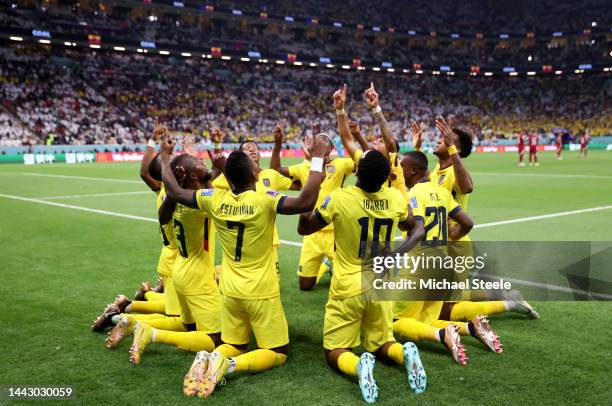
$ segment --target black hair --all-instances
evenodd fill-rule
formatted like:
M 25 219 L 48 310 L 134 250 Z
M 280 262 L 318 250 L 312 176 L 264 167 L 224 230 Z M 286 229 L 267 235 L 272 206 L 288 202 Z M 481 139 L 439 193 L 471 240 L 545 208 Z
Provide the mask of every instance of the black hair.
M 224 172 L 225 176 L 234 187 L 235 188 L 245 186 L 250 180 L 252 168 L 252 164 L 250 159 L 247 154 L 240 150 L 238 150 L 230 153 L 225 163 Z
M 465 131 L 454 127 L 453 131 L 458 135 L 459 149 L 459 156 L 462 158 L 467 158 L 471 153 L 473 145 L 472 136 Z
M 427 171 L 428 167 L 428 161 L 427 157 L 423 152 L 419 151 L 411 151 L 404 154 L 404 157 L 409 159 L 410 161 L 414 163 L 417 168 L 418 169 L 422 171 Z
M 154 179 L 161 182 L 162 180 L 161 169 L 161 165 L 159 161 L 159 154 L 157 154 L 151 161 L 148 167 L 148 171 L 150 176 Z
M 383 154 L 376 150 L 367 150 L 362 156 L 358 163 L 357 177 L 359 181 L 359 187 L 366 192 L 371 193 L 378 191 L 387 180 L 390 173 L 390 162 Z
M 247 143 L 254 143 L 257 147 L 259 150 L 260 148 L 258 144 L 255 140 L 251 139 L 245 139 L 239 146 L 239 151 L 242 151 L 243 146 Z

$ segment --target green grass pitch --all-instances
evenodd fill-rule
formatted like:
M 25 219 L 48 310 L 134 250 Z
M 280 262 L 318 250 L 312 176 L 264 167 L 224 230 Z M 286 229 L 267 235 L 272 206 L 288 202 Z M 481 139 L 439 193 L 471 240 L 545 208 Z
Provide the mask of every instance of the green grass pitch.
M 138 178 L 138 164 L 97 164 L 32 166 L 0 165 L 0 246 L 2 261 L 2 314 L 0 321 L 2 348 L 1 384 L 36 385 L 74 385 L 79 404 L 174 404 L 204 401 L 185 398 L 181 393 L 182 380 L 193 359 L 193 354 L 154 344 L 145 353 L 142 366 L 133 366 L 128 361 L 128 341 L 113 351 L 104 348 L 104 335 L 91 333 L 88 326 L 100 309 L 118 293 L 132 294 L 140 280 L 154 280 L 160 244 L 155 222 L 112 216 L 107 211 L 154 219 L 155 211 L 154 196 Z M 561 303 L 544 302 L 536 304 L 542 319 L 533 322 L 512 314 L 491 318 L 492 325 L 501 336 L 505 352 L 495 356 L 470 337 L 464 339 L 470 360 L 467 367 L 458 367 L 439 345 L 419 344 L 429 380 L 428 391 L 418 396 L 409 391 L 403 369 L 378 363 L 375 372 L 380 389 L 379 404 L 550 404 L 569 403 L 612 404 L 609 379 L 611 354 L 610 327 L 612 305 L 604 302 Z M 475 154 L 466 161 L 476 184 L 468 209 L 477 224 L 612 205 L 612 152 L 594 151 L 586 161 L 567 151 L 562 161 L 557 161 L 551 153 L 541 153 L 542 167 L 516 167 L 516 154 Z M 206 404 L 362 404 L 358 385 L 330 369 L 325 363 L 321 346 L 324 305 L 330 280 L 327 276 L 313 292 L 300 292 L 297 287 L 298 247 L 285 244 L 281 247 L 282 298 L 290 328 L 291 346 L 288 361 L 283 367 L 257 375 L 234 376 L 208 400 Z M 475 229 L 471 237 L 476 240 L 612 240 L 612 210 L 604 210 Z M 281 239 L 298 242 L 297 217 L 278 217 Z M 91 212 L 15 199 L 23 197 L 104 211 Z

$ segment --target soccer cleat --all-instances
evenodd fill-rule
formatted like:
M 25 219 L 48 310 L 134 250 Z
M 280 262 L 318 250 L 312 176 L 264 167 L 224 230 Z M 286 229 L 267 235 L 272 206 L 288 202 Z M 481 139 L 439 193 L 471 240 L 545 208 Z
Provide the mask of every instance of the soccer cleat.
M 426 391 L 427 379 L 424 367 L 421 361 L 418 350 L 415 344 L 411 342 L 407 342 L 403 345 L 404 363 L 408 376 L 408 382 L 411 389 L 417 394 Z
M 107 348 L 114 348 L 118 346 L 121 341 L 122 341 L 133 332 L 134 327 L 135 323 L 133 319 L 129 318 L 126 314 L 121 314 L 117 323 L 109 332 L 105 341 Z
M 525 167 L 525 163 L 523 162 L 522 162 L 518 164 L 520 167 Z
M 503 352 L 502 344 L 501 343 L 499 337 L 490 327 L 488 319 L 485 315 L 477 315 L 471 322 L 474 327 L 475 332 L 475 336 L 492 351 L 499 354 Z
M 157 285 L 150 290 L 157 292 L 158 293 L 163 293 L 164 291 L 163 278 L 160 276 L 159 276 L 157 281 Z
M 96 318 L 91 326 L 92 331 L 96 332 L 104 330 L 104 329 L 113 325 L 112 321 L 112 317 L 121 313 L 117 305 L 113 302 L 105 306 L 105 307 L 101 315 Z
M 364 401 L 371 404 L 376 402 L 378 395 L 378 388 L 373 375 L 373 371 L 375 364 L 375 356 L 368 352 L 366 352 L 361 355 L 357 368 L 357 374 L 359 381 L 359 385 Z
M 204 374 L 203 380 L 198 389 L 197 396 L 200 397 L 207 397 L 211 395 L 217 385 L 221 386 L 225 384 L 225 379 L 224 377 L 230 365 L 230 360 L 218 351 L 214 351 L 208 355 L 208 364 Z
M 117 308 L 119 311 L 119 313 L 124 313 L 126 308 L 131 302 L 127 296 L 122 294 L 119 294 L 115 299 L 113 303 Z
M 467 366 L 468 358 L 464 347 L 460 341 L 459 328 L 456 324 L 452 324 L 444 327 L 445 334 L 444 339 L 444 343 L 451 352 L 453 357 L 456 362 L 463 366 Z
M 185 396 L 194 396 L 198 395 L 200 386 L 204 383 L 204 376 L 207 369 L 210 354 L 206 351 L 201 351 L 197 352 L 196 356 L 189 371 L 185 376 L 183 383 L 183 392 Z
M 152 290 L 151 285 L 147 282 L 141 282 L 140 287 L 135 291 L 134 298 L 135 301 L 140 301 L 145 300 L 145 293 Z
M 540 166 L 540 164 L 541 163 L 537 162 L 536 161 L 535 166 Z
M 134 328 L 134 337 L 132 345 L 129 350 L 130 354 L 130 362 L 136 365 L 140 364 L 142 360 L 142 354 L 147 345 L 152 342 L 153 328 L 143 323 L 137 322 Z
M 526 301 L 524 299 L 521 292 L 518 290 L 511 290 L 505 294 L 503 300 L 505 301 L 509 311 L 515 312 L 527 315 L 528 318 L 533 319 L 539 319 L 539 313 Z

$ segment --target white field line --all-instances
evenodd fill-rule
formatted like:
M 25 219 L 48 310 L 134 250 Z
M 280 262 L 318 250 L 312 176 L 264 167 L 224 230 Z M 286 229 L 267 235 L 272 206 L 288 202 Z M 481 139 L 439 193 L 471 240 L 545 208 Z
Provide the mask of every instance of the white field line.
M 496 176 L 501 177 L 505 176 L 520 177 L 536 177 L 559 178 L 567 178 L 590 179 L 612 179 L 612 176 L 600 175 L 591 175 L 569 174 L 549 174 L 527 173 L 518 173 L 514 172 L 510 173 L 479 172 L 470 172 L 470 174 L 480 176 Z
M 0 197 L 15 200 L 59 207 L 105 215 L 150 222 L 157 222 L 157 219 L 103 210 L 94 209 L 85 207 L 54 202 L 37 199 L 5 194 L 0 194 Z M 612 209 L 612 205 L 557 213 L 545 215 L 529 217 L 483 224 L 479 227 L 489 227 L 527 221 L 545 219 L 589 212 Z M 571 288 L 517 279 L 504 278 L 510 281 L 519 284 L 564 292 L 575 292 Z M 292 246 L 301 247 L 302 243 L 290 241 L 281 240 L 281 243 Z M 583 292 L 592 296 L 598 296 L 605 299 L 612 299 L 612 296 L 588 292 Z
M 97 181 L 117 183 L 121 183 L 142 184 L 142 181 L 126 179 L 107 178 L 91 177 L 80 176 L 62 175 L 53 174 L 31 173 L 25 172 L 21 175 L 29 176 L 33 176 L 46 177 L 66 179 L 81 180 Z
M 53 200 L 72 199 L 85 198 L 96 197 L 119 196 L 134 195 L 151 194 L 151 191 L 131 191 L 127 192 L 120 192 L 102 193 L 86 194 L 64 195 L 40 197 L 37 199 L 44 200 Z
M 502 279 L 518 285 L 540 288 L 542 289 L 558 291 L 566 293 L 575 293 L 596 298 L 608 300 L 612 300 L 612 295 L 607 294 L 603 293 L 591 292 L 579 289 L 577 289 L 544 283 L 524 280 L 507 277 L 498 277 L 496 276 L 490 279 L 495 279 L 499 280 Z M 492 276 L 482 273 L 481 276 L 486 276 L 490 277 Z

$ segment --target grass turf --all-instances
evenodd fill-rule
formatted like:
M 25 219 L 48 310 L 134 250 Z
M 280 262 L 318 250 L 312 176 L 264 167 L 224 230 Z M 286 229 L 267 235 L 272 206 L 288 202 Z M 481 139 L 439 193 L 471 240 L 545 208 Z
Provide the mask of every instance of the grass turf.
M 0 383 L 19 385 L 74 385 L 79 403 L 174 404 L 199 401 L 185 398 L 180 388 L 194 355 L 161 345 L 152 345 L 145 354 L 143 364 L 135 367 L 128 362 L 128 341 L 112 352 L 103 347 L 104 335 L 89 332 L 89 323 L 116 293 L 131 293 L 141 280 L 154 280 L 160 242 L 155 223 L 0 197 L 0 247 L 3 282 L 0 289 L 5 307 L 0 321 L 3 349 Z M 572 402 L 610 405 L 612 398 L 608 381 L 610 345 L 605 329 L 612 317 L 612 305 L 602 302 L 575 303 L 543 302 L 537 304 L 542 320 L 528 321 L 516 315 L 493 316 L 492 323 L 506 347 L 501 357 L 488 352 L 472 338 L 463 339 L 471 359 L 467 368 L 458 367 L 438 344 L 419 344 L 429 380 L 427 393 L 415 396 L 409 390 L 403 369 L 378 363 L 375 372 L 380 389 L 380 404 L 419 403 L 454 404 L 494 403 L 530 404 Z M 476 186 L 468 210 L 478 224 L 612 204 L 612 154 L 595 150 L 586 161 L 569 153 L 559 162 L 549 153 L 541 154 L 542 167 L 516 168 L 516 154 L 481 154 L 470 157 L 467 162 Z M 214 404 L 358 404 L 362 402 L 357 384 L 326 367 L 321 347 L 323 315 L 329 281 L 326 277 L 314 292 L 298 292 L 296 277 L 299 248 L 285 244 L 281 249 L 282 297 L 290 329 L 291 344 L 288 362 L 282 367 L 255 376 L 247 375 L 234 376 L 206 402 Z M 44 200 L 150 218 L 155 216 L 153 193 L 78 198 L 73 195 L 143 191 L 148 190 L 138 179 L 138 164 L 97 164 L 35 166 L 0 165 L 0 183 L 3 194 Z M 612 240 L 610 210 L 476 229 L 471 236 L 476 240 Z M 297 218 L 278 216 L 279 229 L 282 240 L 301 241 L 296 232 Z M 73 178 L 69 176 L 96 177 L 111 181 Z

